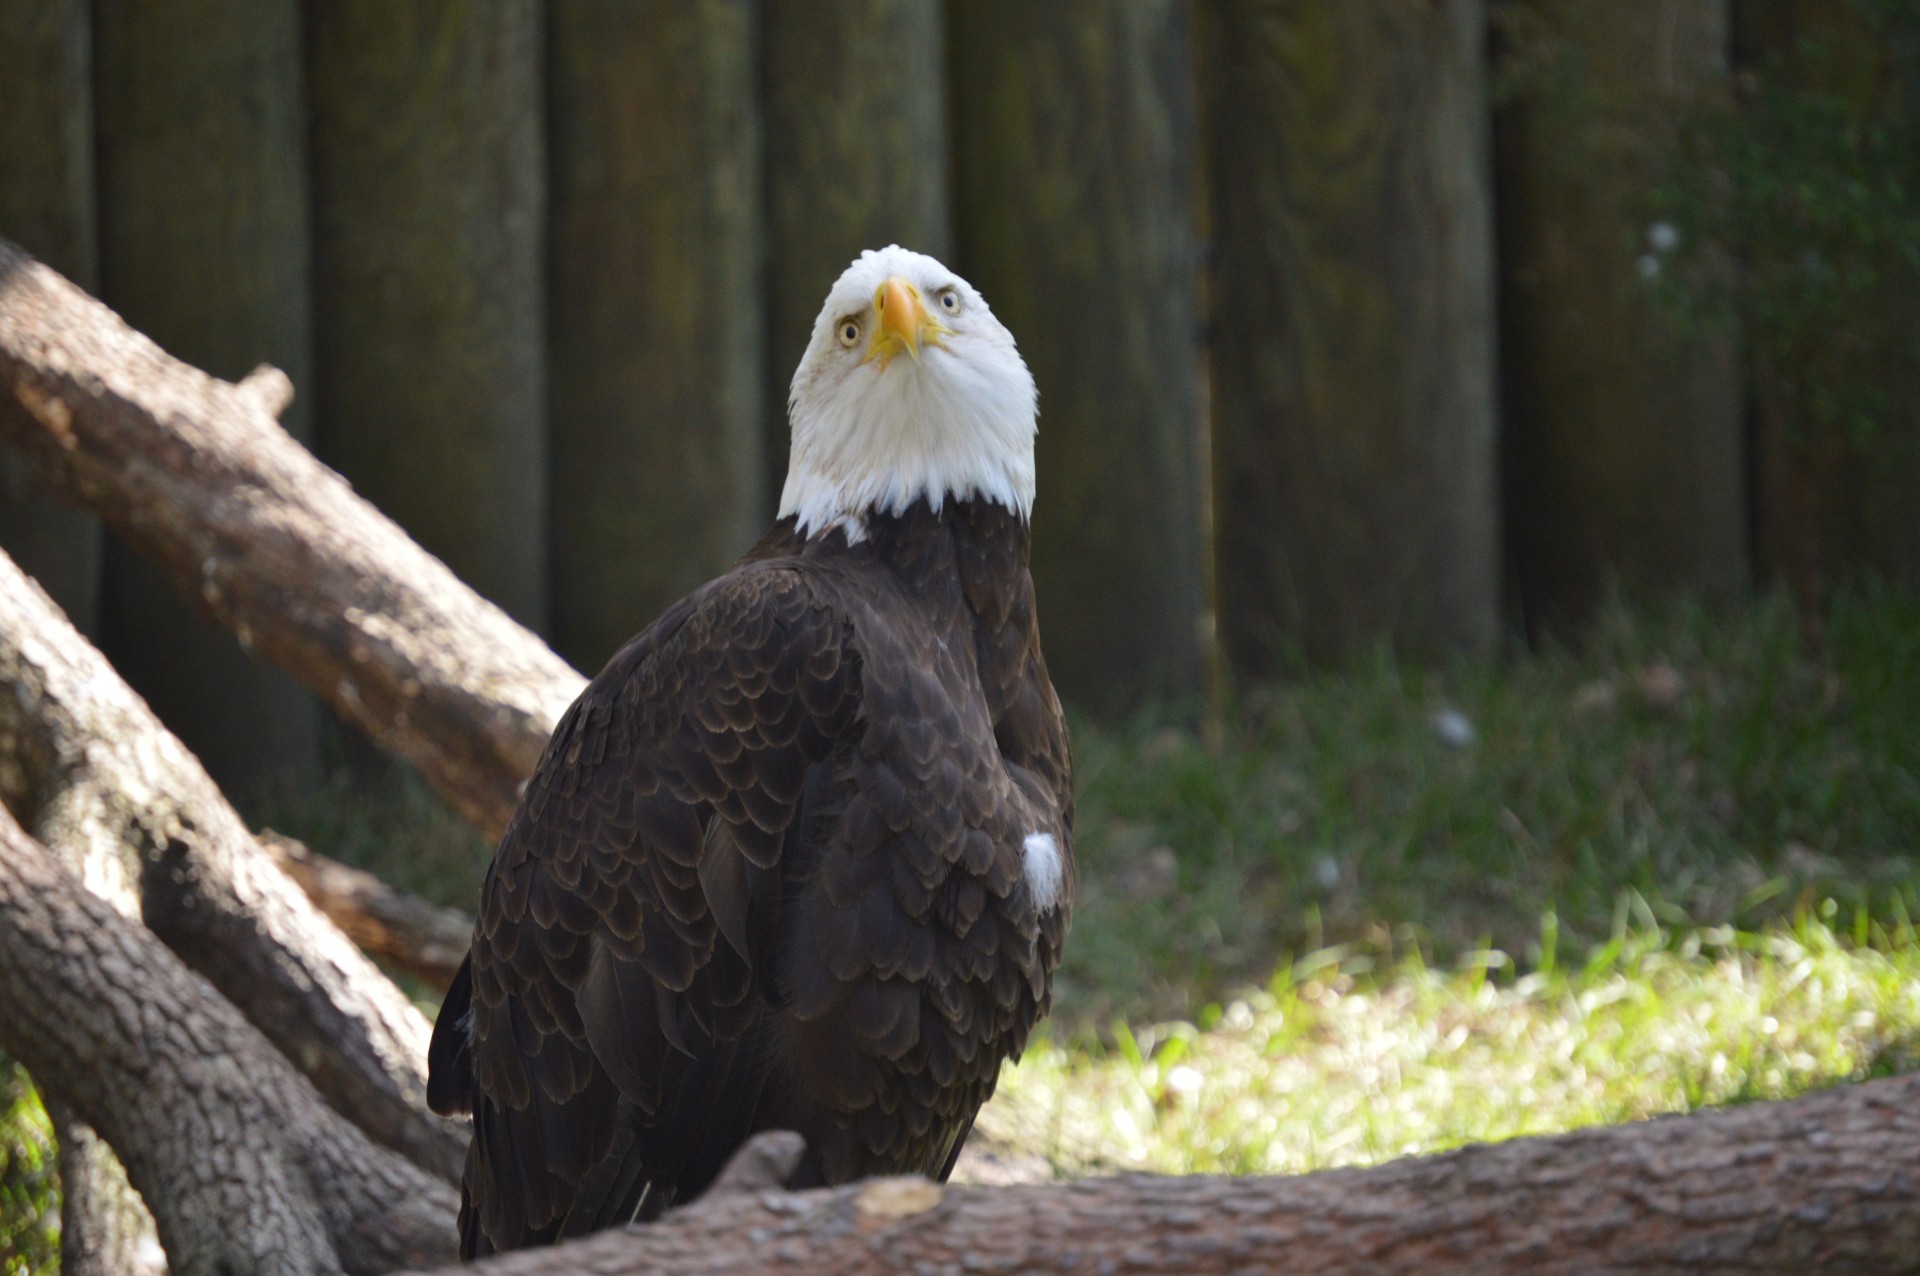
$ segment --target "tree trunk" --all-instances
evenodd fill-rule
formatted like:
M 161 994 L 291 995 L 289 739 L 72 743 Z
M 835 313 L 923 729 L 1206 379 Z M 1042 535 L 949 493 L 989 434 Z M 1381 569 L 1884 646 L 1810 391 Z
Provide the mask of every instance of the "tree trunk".
M 1497 151 L 1501 210 L 1503 410 L 1507 437 L 1508 543 L 1530 627 L 1590 619 L 1612 582 L 1639 601 L 1680 593 L 1732 596 L 1748 583 L 1741 375 L 1725 336 L 1685 332 L 1656 291 L 1673 246 L 1652 222 L 1649 193 L 1678 152 L 1677 133 L 1705 94 L 1723 87 L 1728 51 L 1728 0 L 1634 0 L 1602 9 L 1578 0 L 1528 0 L 1508 11 L 1506 64 L 1517 93 L 1500 113 Z
M 174 360 L 59 278 L 0 240 L 0 436 L 26 451 L 52 488 L 103 515 L 121 536 L 161 564 L 178 586 L 267 660 L 288 670 L 378 742 L 411 761 L 457 810 L 490 836 L 499 835 L 558 718 L 583 685 L 581 678 L 541 643 L 475 594 L 274 425 L 273 414 L 289 389 L 276 373 L 229 386 Z
M 1221 626 L 1228 653 L 1244 675 L 1270 673 L 1291 649 L 1322 657 L 1355 653 L 1384 638 L 1413 647 L 1488 647 L 1498 630 L 1494 273 L 1484 6 L 1480 0 L 1385 0 L 1364 4 L 1309 4 L 1291 0 L 1210 0 L 1208 149 L 1212 160 L 1214 461 Z
M 1840 1088 L 1801 1099 L 1477 1147 L 1435 1156 L 1290 1178 L 1126 1177 L 1007 1189 L 934 1186 L 920 1179 L 890 1179 L 805 1194 L 743 1193 L 707 1200 L 630 1234 L 608 1234 L 553 1251 L 510 1256 L 467 1269 L 486 1276 L 663 1271 L 689 1276 L 755 1271 L 871 1276 L 907 1271 L 1193 1276 L 1250 1272 L 1333 1276 L 1910 1276 L 1920 1263 L 1920 1076 Z
M 426 1114 L 424 1084 L 427 1026 L 417 1011 L 264 854 L 202 769 L 29 580 L 0 555 L 0 798 L 64 856 L 90 888 L 126 913 L 139 915 L 156 935 L 224 993 L 314 1081 L 335 1105 L 373 1135 L 452 1181 L 463 1161 L 465 1138 L 458 1126 Z
M 582 668 L 596 669 L 666 606 L 727 568 L 763 531 L 769 513 L 763 479 L 763 294 L 754 8 L 744 0 L 554 0 L 549 9 L 553 214 L 551 252 L 554 635 L 557 649 Z
M 762 72 L 766 134 L 768 350 L 768 472 L 776 495 L 785 479 L 790 439 L 784 424 L 789 387 L 828 289 L 861 251 L 894 243 L 947 260 L 951 255 L 943 8 L 938 0 L 843 0 L 827 7 L 812 0 L 770 0 L 764 11 Z
M 305 127 L 298 0 L 193 0 L 157 5 L 138 0 L 99 0 L 94 9 L 102 294 L 139 327 L 198 366 L 230 378 L 269 360 L 305 386 L 311 360 Z M 101 644 L 121 672 L 229 791 L 244 794 L 272 782 L 310 782 L 318 775 L 318 707 L 285 674 L 253 661 L 234 639 L 194 618 L 152 567 L 111 542 L 106 553 Z M 296 438 L 311 438 L 310 418 L 302 406 L 286 420 Z
M 546 620 L 546 394 L 542 290 L 545 205 L 541 6 L 537 0 L 329 0 L 306 7 L 312 87 L 319 454 L 475 589 L 535 630 Z
M 245 1273 L 373 1273 L 451 1258 L 454 1193 L 402 1159 L 377 1147 L 325 1104 L 263 1037 L 149 935 L 82 887 L 0 809 L 0 1004 L 0 1045 L 24 1063 L 43 1090 L 69 1106 L 111 1143 L 156 1219 L 172 1272 L 179 1276 Z
M 0 6 L 0 174 L 0 231 L 84 287 L 97 290 L 92 112 L 90 9 L 87 0 L 16 0 Z M 47 589 L 83 633 L 95 635 L 98 628 L 101 538 L 98 521 L 43 490 L 25 459 L 9 451 L 0 454 L 0 545 Z
M 1051 674 L 1068 701 L 1110 712 L 1199 690 L 1203 601 L 1199 460 L 1202 415 L 1193 196 L 1197 132 L 1190 7 L 1181 0 L 1033 4 L 1018 0 L 970 0 L 950 7 L 950 77 L 964 106 L 953 115 L 958 268 L 978 287 L 1015 336 L 1037 380 L 1041 400 L 1033 566 Z

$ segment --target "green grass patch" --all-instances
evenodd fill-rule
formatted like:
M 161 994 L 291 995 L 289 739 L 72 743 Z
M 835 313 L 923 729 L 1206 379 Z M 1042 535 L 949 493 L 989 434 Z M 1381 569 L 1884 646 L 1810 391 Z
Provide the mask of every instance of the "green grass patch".
M 1058 1008 L 1073 1027 L 1120 1017 L 1187 1017 L 1241 985 L 1259 985 L 1293 954 L 1353 941 L 1390 954 L 1412 947 L 1436 963 L 1482 947 L 1534 957 L 1540 917 L 1553 911 L 1563 952 L 1579 953 L 1613 935 L 1617 901 L 1634 892 L 1664 927 L 1762 926 L 1829 897 L 1889 923 L 1920 910 L 1920 605 L 1878 590 L 1838 601 L 1828 622 L 1825 652 L 1811 651 L 1782 600 L 1720 612 L 1685 606 L 1651 621 L 1612 611 L 1584 646 L 1430 668 L 1379 656 L 1339 672 L 1312 671 L 1247 697 L 1222 746 L 1209 748 L 1195 732 L 1146 720 L 1120 731 L 1075 724 L 1081 798 L 1075 839 L 1082 884 Z
M 977 1128 L 989 1146 L 1042 1157 L 1060 1174 L 1141 1170 L 1171 1173 L 1281 1173 L 1368 1163 L 1475 1142 L 1607 1124 L 1710 1105 L 1785 1097 L 1838 1082 L 1912 1069 L 1920 1036 L 1920 948 L 1911 929 L 1872 929 L 1873 946 L 1862 948 L 1813 917 L 1752 934 L 1723 927 L 1675 935 L 1643 918 L 1575 968 L 1548 966 L 1516 979 L 1502 953 L 1471 953 L 1454 970 L 1434 970 L 1410 955 L 1383 969 L 1375 955 L 1346 948 L 1327 949 L 1286 967 L 1266 987 L 1185 1022 L 1129 1027 L 1124 1021 L 1065 1045 L 1043 1040 L 1007 1072 Z

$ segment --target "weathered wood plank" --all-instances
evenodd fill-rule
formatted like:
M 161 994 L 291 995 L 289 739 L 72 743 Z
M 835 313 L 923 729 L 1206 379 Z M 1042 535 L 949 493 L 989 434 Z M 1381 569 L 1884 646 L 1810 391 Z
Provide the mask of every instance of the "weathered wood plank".
M 232 379 L 270 361 L 304 386 L 310 369 L 309 246 L 299 7 L 295 0 L 192 0 L 156 6 L 134 0 L 102 0 L 94 6 L 101 292 L 131 323 L 198 365 Z M 318 713 L 311 699 L 283 674 L 250 660 L 233 638 L 196 619 L 161 575 L 116 544 L 108 546 L 101 640 L 115 666 L 226 788 L 243 795 L 271 777 L 307 778 L 317 769 Z M 297 402 L 283 419 L 295 437 L 311 437 L 311 414 Z
M 1702 95 L 1722 87 L 1728 48 L 1728 0 L 1628 0 L 1601 8 L 1575 0 L 1525 0 L 1510 9 L 1507 30 L 1515 93 L 1497 114 L 1496 155 L 1501 240 L 1501 364 L 1506 442 L 1507 544 L 1529 626 L 1581 621 L 1593 613 L 1611 582 L 1636 600 L 1680 592 L 1729 595 L 1748 582 L 1741 376 L 1730 340 L 1685 332 L 1655 289 L 1676 232 L 1649 213 L 1652 184 L 1668 178 L 1677 132 Z
M 1208 145 L 1212 161 L 1214 462 L 1221 628 L 1230 656 L 1244 673 L 1267 672 L 1287 650 L 1335 656 L 1385 637 L 1410 646 L 1487 646 L 1498 631 L 1494 294 L 1484 7 L 1480 0 L 1388 0 L 1367 4 L 1309 4 L 1286 0 L 1210 0 Z
M 789 386 L 827 289 L 861 250 L 897 243 L 947 261 L 953 245 L 948 201 L 944 13 L 940 0 L 853 0 L 824 7 L 815 0 L 769 0 L 764 12 L 763 86 L 766 138 L 767 253 L 769 474 L 776 494 L 787 467 L 789 438 L 783 424 Z
M 1203 588 L 1199 463 L 1201 404 L 1193 198 L 1197 134 L 1190 6 L 1181 0 L 1033 5 L 1011 0 L 973 0 L 950 8 L 950 76 L 966 109 L 953 113 L 958 269 L 978 286 L 1016 337 L 1039 383 L 1041 409 L 1033 563 L 1050 667 L 1065 698 L 1109 712 L 1154 697 L 1191 695 L 1200 683 Z
M 764 480 L 760 157 L 753 5 L 744 0 L 552 0 L 550 7 L 552 143 L 552 558 L 555 647 L 582 668 L 594 669 L 671 601 L 725 569 L 764 528 L 769 513 Z
M 543 6 L 536 0 L 330 0 L 309 7 L 315 226 L 315 281 L 320 455 L 478 591 L 533 628 L 545 624 L 546 381 L 544 295 Z
M 88 289 L 97 287 L 97 247 L 95 237 L 90 8 L 86 0 L 15 0 L 0 7 L 0 175 L 0 232 Z M 35 484 L 30 466 L 12 453 L 0 453 L 0 545 L 47 590 L 83 634 L 97 634 L 102 533 L 96 520 L 63 504 Z
M 1868 570 L 1912 590 L 1920 584 L 1920 392 L 1920 280 L 1911 264 L 1888 255 L 1846 264 L 1875 272 L 1875 284 L 1859 293 L 1847 293 L 1842 321 L 1770 360 L 1759 324 L 1749 327 L 1749 368 L 1755 387 L 1755 553 L 1762 573 L 1791 585 L 1812 622 L 1828 589 Z M 1920 79 L 1913 46 L 1920 30 L 1913 13 L 1869 0 L 1743 0 L 1735 6 L 1735 57 L 1747 72 L 1765 74 L 1777 90 L 1832 95 L 1861 125 L 1859 138 L 1882 128 L 1911 139 L 1920 131 Z M 1856 441 L 1847 422 L 1818 419 L 1814 383 L 1838 400 L 1850 394 L 1874 397 L 1869 436 Z M 1777 305 L 1780 279 L 1806 253 L 1822 252 L 1800 236 L 1783 236 L 1765 246 Z M 1876 172 L 1882 182 L 1905 183 L 1909 201 L 1920 166 L 1910 159 L 1904 173 Z M 1867 201 L 1876 220 L 1891 214 L 1884 189 Z M 1830 174 L 1813 174 L 1817 199 L 1833 200 Z M 1897 21 L 1893 28 L 1867 21 L 1873 13 Z M 1780 222 L 1798 230 L 1796 208 Z

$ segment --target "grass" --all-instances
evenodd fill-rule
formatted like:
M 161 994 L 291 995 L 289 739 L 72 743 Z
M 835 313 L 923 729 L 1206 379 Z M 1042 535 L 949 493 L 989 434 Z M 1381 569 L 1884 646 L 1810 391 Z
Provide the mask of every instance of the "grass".
M 1083 881 L 1059 1002 L 1070 1023 L 1189 1015 L 1241 985 L 1260 985 L 1294 954 L 1351 941 L 1391 954 L 1412 947 L 1437 963 L 1480 948 L 1536 958 L 1542 916 L 1553 912 L 1562 950 L 1576 953 L 1612 938 L 1617 901 L 1634 892 L 1663 927 L 1763 926 L 1827 897 L 1890 921 L 1920 909 L 1920 604 L 1875 591 L 1835 604 L 1823 654 L 1807 650 L 1789 607 L 1777 601 L 1722 614 L 1688 607 L 1651 621 L 1611 612 L 1584 648 L 1425 669 L 1380 656 L 1341 673 L 1315 672 L 1250 697 L 1224 748 L 1209 749 L 1194 733 L 1147 720 L 1121 731 L 1076 730 L 1081 799 L 1076 841 Z
M 1910 930 L 1873 932 L 1878 946 L 1857 947 L 1814 916 L 1752 934 L 1723 927 L 1680 935 L 1643 919 L 1574 970 L 1539 969 L 1517 979 L 1499 954 L 1475 953 L 1456 970 L 1436 971 L 1410 956 L 1383 970 L 1354 949 L 1328 949 L 1285 968 L 1266 986 L 1189 1021 L 1135 1027 L 1116 1020 L 1108 1035 L 1065 1045 L 1042 1040 L 1004 1080 L 977 1127 L 989 1147 L 1044 1159 L 1054 1172 L 1279 1173 L 1367 1163 L 1476 1142 L 1618 1122 L 1709 1105 L 1784 1097 L 1842 1081 L 1912 1069 L 1920 1036 L 1920 948 Z
M 1151 715 L 1117 730 L 1078 723 L 1080 898 L 1051 1026 L 979 1121 L 984 1143 L 1070 1173 L 1126 1168 L 1224 1172 L 1305 1170 L 1722 1103 L 1781 1097 L 1841 1081 L 1920 1067 L 1920 941 L 1908 919 L 1920 913 L 1920 601 L 1870 589 L 1837 601 L 1816 651 L 1779 600 L 1719 612 L 1687 606 L 1653 618 L 1612 611 L 1581 647 L 1423 667 L 1381 654 L 1339 672 L 1311 671 L 1249 695 L 1216 741 Z M 471 909 L 488 850 L 413 780 L 337 781 L 267 801 L 260 819 L 409 889 Z M 0 1258 L 45 1215 L 45 1118 L 0 1091 L 0 1150 Z

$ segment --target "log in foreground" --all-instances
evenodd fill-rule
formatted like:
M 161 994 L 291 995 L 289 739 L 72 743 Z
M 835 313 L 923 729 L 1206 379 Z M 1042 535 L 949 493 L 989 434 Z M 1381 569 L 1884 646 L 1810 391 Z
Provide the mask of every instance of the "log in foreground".
M 426 1112 L 424 1084 L 427 1025 L 405 996 L 318 910 L 261 848 L 197 762 L 37 587 L 0 553 L 0 797 L 93 890 L 129 917 L 137 917 L 192 968 L 212 982 L 344 1112 L 371 1134 L 452 1182 L 464 1160 L 465 1136 L 459 1127 Z
M 157 1222 L 171 1271 L 178 1276 L 218 1273 L 375 1273 L 452 1257 L 454 1192 L 401 1157 L 378 1147 L 329 1107 L 272 1045 L 150 935 L 86 889 L 0 808 L 0 1005 L 0 1047 L 21 1060 L 46 1092 L 71 1108 L 113 1146 Z
M 1124 1177 L 1015 1188 L 940 1187 L 919 1179 L 885 1179 L 825 1191 L 715 1194 L 648 1227 L 489 1261 L 465 1270 L 477 1276 L 611 1276 L 648 1272 L 703 1276 L 750 1271 L 835 1276 L 886 1276 L 900 1272 L 1030 1273 L 1186 1276 L 1249 1272 L 1333 1276 L 1890 1276 L 1920 1272 L 1920 1075 L 1838 1088 L 1798 1099 L 1476 1147 L 1372 1167 L 1284 1178 Z
M 0 436 L 25 451 L 52 490 L 96 512 L 256 654 L 288 671 L 381 744 L 413 762 L 464 817 L 497 838 L 559 717 L 584 680 L 540 641 L 475 593 L 285 433 L 274 419 L 292 391 L 284 376 L 266 368 L 239 384 L 225 383 L 173 358 L 57 274 L 0 239 Z

